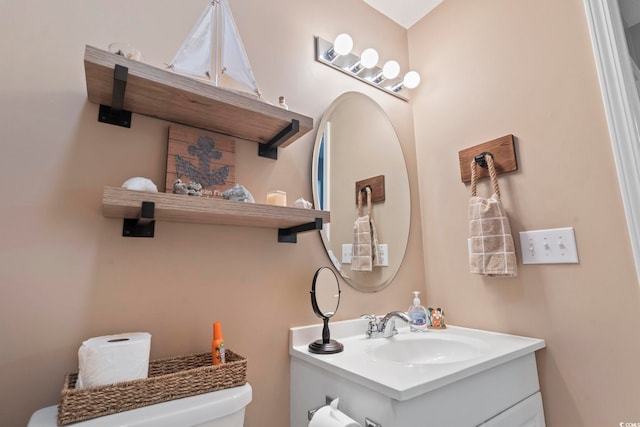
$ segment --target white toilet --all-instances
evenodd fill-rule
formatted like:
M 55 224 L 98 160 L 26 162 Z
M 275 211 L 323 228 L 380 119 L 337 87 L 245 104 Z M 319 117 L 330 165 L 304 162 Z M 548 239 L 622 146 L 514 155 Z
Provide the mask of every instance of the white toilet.
M 165 402 L 115 414 L 100 417 L 68 425 L 72 427 L 184 427 L 242 427 L 244 423 L 245 407 L 252 401 L 252 388 L 248 383 L 242 386 Z M 31 417 L 27 427 L 57 427 L 57 405 L 38 410 Z

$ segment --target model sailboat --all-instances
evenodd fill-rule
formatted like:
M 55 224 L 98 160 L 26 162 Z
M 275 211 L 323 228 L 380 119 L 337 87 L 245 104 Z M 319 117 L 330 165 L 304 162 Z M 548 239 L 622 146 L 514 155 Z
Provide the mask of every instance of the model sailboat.
M 227 0 L 211 0 L 168 67 L 176 72 L 210 80 L 214 85 L 219 86 L 222 75 L 228 76 L 238 83 L 251 89 L 260 97 L 260 92 L 253 74 L 241 39 Z

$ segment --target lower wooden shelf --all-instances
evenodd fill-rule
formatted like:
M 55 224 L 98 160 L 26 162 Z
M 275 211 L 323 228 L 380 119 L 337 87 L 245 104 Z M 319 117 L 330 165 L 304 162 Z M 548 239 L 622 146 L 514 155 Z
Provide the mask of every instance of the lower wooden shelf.
M 279 229 L 279 241 L 295 243 L 295 236 L 298 232 L 322 228 L 322 225 L 330 222 L 330 212 L 326 211 L 241 202 L 219 199 L 162 193 L 154 193 L 129 190 L 118 187 L 105 187 L 103 194 L 103 216 L 110 218 L 117 218 L 134 219 L 141 218 L 142 203 L 147 202 L 153 204 L 153 218 L 146 218 L 150 220 L 184 222 L 269 228 Z

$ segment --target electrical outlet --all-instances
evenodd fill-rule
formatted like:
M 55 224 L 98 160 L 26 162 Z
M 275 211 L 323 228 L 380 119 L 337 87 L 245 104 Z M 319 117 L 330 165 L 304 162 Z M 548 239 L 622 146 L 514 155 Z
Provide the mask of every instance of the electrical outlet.
M 352 254 L 352 244 L 342 244 L 342 263 L 345 264 L 351 264 Z
M 378 247 L 379 266 L 383 266 L 388 267 L 389 263 L 388 256 L 388 244 L 379 244 Z M 342 244 L 342 264 L 352 264 L 352 256 L 353 244 Z
M 389 265 L 388 250 L 388 244 L 380 244 L 379 243 L 378 248 L 379 266 L 384 266 L 388 267 Z
M 574 230 L 571 226 L 566 228 L 548 229 L 544 230 L 524 231 L 519 233 L 520 237 L 522 258 L 523 264 L 545 264 L 568 263 L 579 263 L 578 258 Z

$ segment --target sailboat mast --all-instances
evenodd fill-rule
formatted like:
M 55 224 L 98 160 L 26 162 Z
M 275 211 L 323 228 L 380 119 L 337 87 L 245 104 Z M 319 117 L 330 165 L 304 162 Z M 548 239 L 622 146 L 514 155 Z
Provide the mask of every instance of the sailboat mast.
M 220 55 L 221 55 L 220 48 L 221 42 L 220 44 L 221 32 L 220 30 L 221 26 L 221 18 L 220 5 L 219 0 L 212 0 L 212 5 L 213 21 L 215 24 L 213 27 L 213 51 L 214 85 L 218 87 L 219 83 Z

